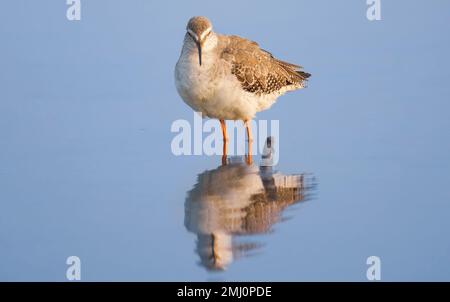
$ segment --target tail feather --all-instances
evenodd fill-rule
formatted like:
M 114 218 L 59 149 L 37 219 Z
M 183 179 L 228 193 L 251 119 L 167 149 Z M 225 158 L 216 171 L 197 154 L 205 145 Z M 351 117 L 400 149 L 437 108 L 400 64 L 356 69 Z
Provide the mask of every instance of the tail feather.
M 303 78 L 303 80 L 307 80 L 311 75 L 312 74 L 302 71 L 296 71 L 299 76 Z
M 304 68 L 301 66 L 290 63 L 280 60 L 277 59 L 278 64 L 291 76 L 291 84 L 299 83 L 302 84 L 307 81 L 311 74 L 306 72 L 302 70 Z

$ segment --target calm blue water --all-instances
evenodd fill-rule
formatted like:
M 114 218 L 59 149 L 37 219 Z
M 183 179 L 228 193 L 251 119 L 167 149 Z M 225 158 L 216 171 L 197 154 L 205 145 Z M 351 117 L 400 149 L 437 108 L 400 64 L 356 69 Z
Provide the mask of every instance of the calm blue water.
M 82 0 L 82 21 L 68 22 L 65 1 L 6 1 L 0 6 L 0 281 L 36 280 L 66 281 L 66 258 L 76 254 L 82 261 L 82 280 L 164 281 L 245 280 L 366 280 L 366 258 L 373 255 L 381 258 L 382 280 L 450 280 L 450 139 L 450 74 L 449 1 L 382 1 L 382 21 L 368 22 L 365 1 L 284 1 L 274 5 L 274 1 L 178 2 Z M 174 156 L 169 148 L 174 134 L 170 132 L 172 122 L 178 119 L 194 120 L 191 109 L 177 95 L 173 81 L 173 69 L 179 54 L 186 21 L 193 15 L 209 15 L 218 32 L 238 34 L 253 39 L 282 59 L 303 65 L 313 75 L 308 89 L 286 95 L 270 110 L 257 115 L 260 120 L 280 120 L 280 163 L 274 168 L 278 174 L 304 178 L 305 186 L 281 193 L 274 190 L 274 171 L 267 174 L 258 167 L 258 156 L 253 167 L 238 162 L 221 168 L 220 156 Z M 210 266 L 213 253 L 225 270 L 216 273 Z

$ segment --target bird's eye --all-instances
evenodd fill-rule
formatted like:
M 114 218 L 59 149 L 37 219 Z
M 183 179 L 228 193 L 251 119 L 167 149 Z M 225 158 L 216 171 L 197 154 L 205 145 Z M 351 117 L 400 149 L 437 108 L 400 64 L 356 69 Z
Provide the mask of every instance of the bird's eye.
M 191 32 L 192 31 L 187 31 L 187 32 L 192 39 L 196 42 L 197 40 L 196 35 Z

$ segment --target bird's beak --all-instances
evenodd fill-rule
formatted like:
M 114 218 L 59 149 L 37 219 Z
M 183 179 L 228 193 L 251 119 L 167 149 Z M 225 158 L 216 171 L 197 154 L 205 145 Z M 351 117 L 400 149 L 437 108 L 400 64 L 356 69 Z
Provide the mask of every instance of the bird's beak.
M 201 67 L 202 63 L 202 42 L 200 41 L 196 41 L 197 46 L 198 50 L 199 60 L 199 64 Z

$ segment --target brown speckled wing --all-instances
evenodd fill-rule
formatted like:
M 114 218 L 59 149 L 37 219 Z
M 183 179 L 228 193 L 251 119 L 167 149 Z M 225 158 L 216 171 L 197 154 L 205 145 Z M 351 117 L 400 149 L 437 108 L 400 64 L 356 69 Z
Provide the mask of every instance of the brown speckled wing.
M 272 54 L 260 48 L 257 43 L 237 36 L 222 36 L 224 45 L 223 51 L 221 55 L 224 60 L 228 61 L 231 65 L 231 71 L 241 83 L 244 90 L 258 95 L 265 94 L 270 94 L 282 90 L 286 87 L 294 89 L 304 87 L 307 80 L 310 74 L 302 71 L 300 66 L 282 61 L 274 58 Z

